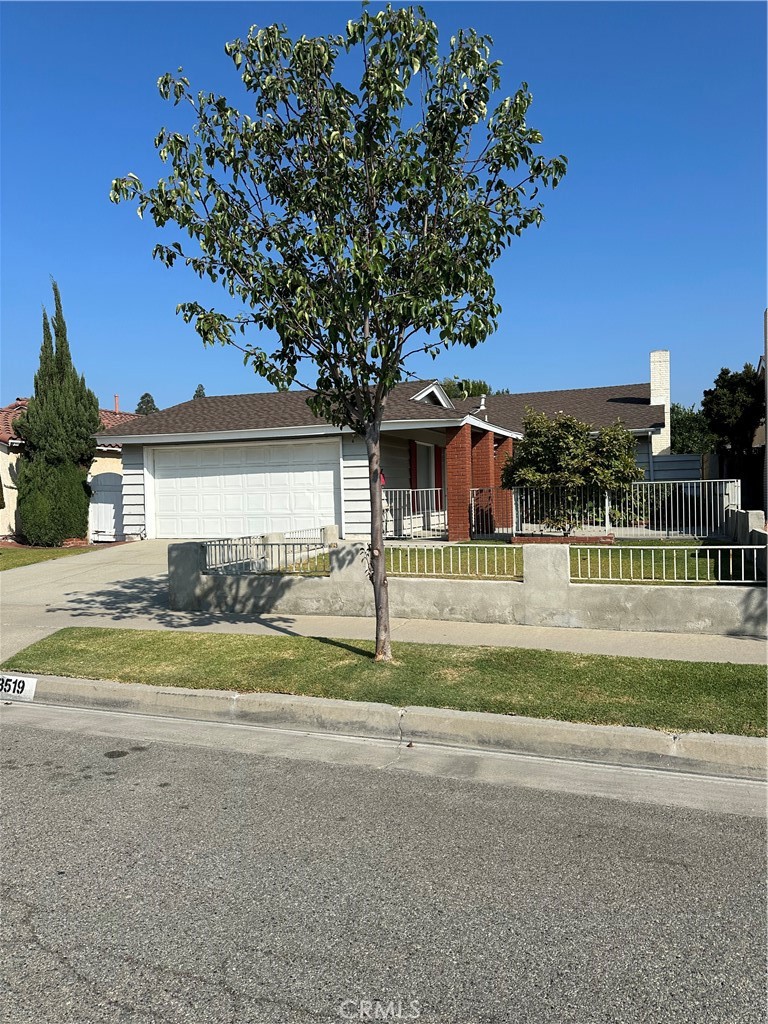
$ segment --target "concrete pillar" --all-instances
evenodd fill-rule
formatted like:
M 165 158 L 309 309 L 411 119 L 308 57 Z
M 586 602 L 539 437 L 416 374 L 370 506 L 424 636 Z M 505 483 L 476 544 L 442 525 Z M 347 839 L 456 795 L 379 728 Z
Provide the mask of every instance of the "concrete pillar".
M 322 542 L 324 547 L 330 547 L 339 544 L 339 528 L 336 524 L 331 526 L 322 527 Z
M 470 502 L 470 489 L 472 485 L 471 428 L 468 423 L 459 428 L 447 428 L 446 433 L 446 480 L 448 523 L 448 536 L 450 541 L 464 541 L 470 538 L 469 506 Z
M 173 610 L 198 610 L 198 589 L 202 572 L 205 566 L 205 544 L 200 542 L 186 542 L 178 544 L 170 544 L 168 550 L 168 577 L 169 607 Z
M 582 623 L 571 620 L 569 604 L 572 588 L 570 584 L 570 553 L 568 544 L 531 544 L 523 546 L 523 559 L 525 608 L 525 623 L 539 625 L 578 625 Z

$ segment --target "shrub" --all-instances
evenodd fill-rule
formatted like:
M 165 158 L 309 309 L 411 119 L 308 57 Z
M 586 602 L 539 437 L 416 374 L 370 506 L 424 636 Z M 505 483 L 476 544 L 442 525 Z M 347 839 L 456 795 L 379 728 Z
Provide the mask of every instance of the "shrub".
M 71 537 L 82 538 L 87 534 L 89 501 L 84 471 L 72 465 L 51 466 L 39 457 L 32 460 L 20 460 L 18 482 L 18 504 L 20 528 L 23 537 L 28 543 L 39 546 L 58 547 L 66 539 Z

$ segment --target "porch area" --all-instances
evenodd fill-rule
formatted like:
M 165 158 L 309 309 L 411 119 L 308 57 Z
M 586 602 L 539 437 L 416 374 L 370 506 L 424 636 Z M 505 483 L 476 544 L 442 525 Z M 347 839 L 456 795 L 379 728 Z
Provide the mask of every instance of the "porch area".
M 500 489 L 502 469 L 513 449 L 513 439 L 469 424 L 460 427 L 430 432 L 428 436 L 400 440 L 407 457 L 407 486 L 403 486 L 405 465 L 401 463 L 398 471 L 390 473 L 390 467 L 395 468 L 391 447 L 398 439 L 392 436 L 389 440 L 389 449 L 384 449 L 382 463 L 384 482 L 382 489 L 385 538 L 398 540 L 462 542 L 472 539 L 472 489 Z

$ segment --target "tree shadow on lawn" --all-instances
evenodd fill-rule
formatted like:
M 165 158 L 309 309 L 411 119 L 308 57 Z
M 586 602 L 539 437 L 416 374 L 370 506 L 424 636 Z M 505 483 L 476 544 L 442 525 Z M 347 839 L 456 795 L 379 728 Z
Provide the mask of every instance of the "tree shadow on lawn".
M 151 577 L 142 577 L 111 584 L 99 590 L 67 594 L 66 604 L 47 606 L 46 613 L 65 613 L 75 618 L 102 620 L 92 624 L 104 627 L 108 625 L 103 620 L 110 620 L 115 626 L 131 622 L 131 628 L 191 629 L 231 625 L 257 625 L 275 633 L 291 636 L 302 635 L 290 628 L 296 621 L 291 617 L 276 615 L 240 614 L 194 611 L 175 611 L 170 609 L 168 599 L 168 580 L 166 575 Z
M 335 647 L 341 649 L 368 660 L 373 660 L 375 656 L 375 652 L 371 650 L 366 650 L 332 638 L 320 636 L 312 636 L 311 639 L 319 643 Z

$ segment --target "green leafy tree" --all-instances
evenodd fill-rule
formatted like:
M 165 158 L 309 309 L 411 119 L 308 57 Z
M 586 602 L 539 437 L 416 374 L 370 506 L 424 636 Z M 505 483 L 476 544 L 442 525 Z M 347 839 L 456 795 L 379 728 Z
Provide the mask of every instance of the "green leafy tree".
M 43 335 L 39 365 L 34 381 L 34 392 L 25 411 L 14 424 L 15 433 L 24 441 L 18 476 L 18 513 L 22 534 L 32 544 L 59 545 L 67 537 L 83 537 L 87 534 L 89 497 L 86 476 L 96 450 L 94 435 L 101 425 L 97 399 L 73 366 L 58 285 L 53 281 L 54 313 L 51 321 L 43 309 Z
M 203 385 L 199 384 L 196 389 L 193 395 L 193 400 L 198 399 L 205 398 L 206 396 L 205 390 Z
M 148 415 L 160 411 L 151 393 L 144 393 L 140 398 L 135 411 L 138 415 Z
M 154 256 L 170 267 L 180 260 L 201 277 L 219 283 L 245 307 L 238 312 L 216 310 L 188 300 L 177 307 L 206 344 L 236 344 L 257 373 L 279 389 L 298 382 L 310 388 L 308 403 L 316 414 L 363 437 L 368 453 L 371 512 L 370 574 L 376 609 L 376 659 L 391 660 L 380 477 L 380 434 L 388 393 L 406 374 L 407 360 L 416 353 L 437 354 L 454 343 L 474 347 L 496 329 L 499 309 L 490 267 L 510 242 L 543 218 L 539 186 L 556 186 L 567 170 L 565 157 L 546 159 L 537 152 L 543 136 L 525 121 L 532 98 L 526 84 L 493 107 L 494 94 L 500 89 L 500 62 L 491 59 L 491 40 L 471 29 L 459 32 L 439 54 L 437 28 L 421 8 L 387 8 L 347 22 L 345 34 L 290 40 L 283 26 L 257 27 L 225 47 L 250 98 L 247 113 L 213 92 L 193 92 L 185 76 L 165 74 L 158 82 L 163 98 L 190 106 L 195 121 L 190 135 L 162 128 L 155 141 L 160 158 L 170 165 L 168 175 L 148 190 L 133 174 L 113 181 L 112 201 L 131 200 L 161 228 L 176 223 L 181 239 L 155 245 Z M 251 328 L 269 331 L 268 342 L 249 341 Z
M 702 410 L 708 427 L 714 437 L 717 451 L 721 453 L 731 452 L 737 459 L 751 456 L 755 432 L 765 417 L 765 398 L 764 383 L 753 366 L 747 362 L 742 371 L 732 371 L 723 367 L 714 382 L 714 388 L 703 391 Z
M 686 407 L 678 403 L 672 403 L 670 411 L 671 443 L 671 454 L 706 454 L 714 451 L 715 439 L 709 428 L 706 418 L 702 410 L 697 410 L 693 405 Z
M 441 385 L 447 396 L 452 400 L 456 399 L 461 400 L 471 397 L 478 397 L 482 395 L 490 395 L 494 393 L 492 388 L 484 380 L 474 380 L 470 379 L 464 380 L 463 381 L 456 377 L 452 378 L 446 378 L 441 381 Z
M 633 482 L 642 478 L 643 470 L 636 464 L 636 441 L 632 434 L 620 423 L 594 431 L 590 426 L 569 415 L 560 414 L 552 418 L 528 408 L 524 418 L 522 439 L 515 443 L 513 453 L 502 470 L 502 487 L 509 488 L 520 486 L 556 489 L 556 501 L 547 505 L 548 513 L 542 521 L 543 525 L 560 530 L 566 535 L 582 522 L 587 513 L 601 515 L 602 495 L 606 492 L 621 493 Z

